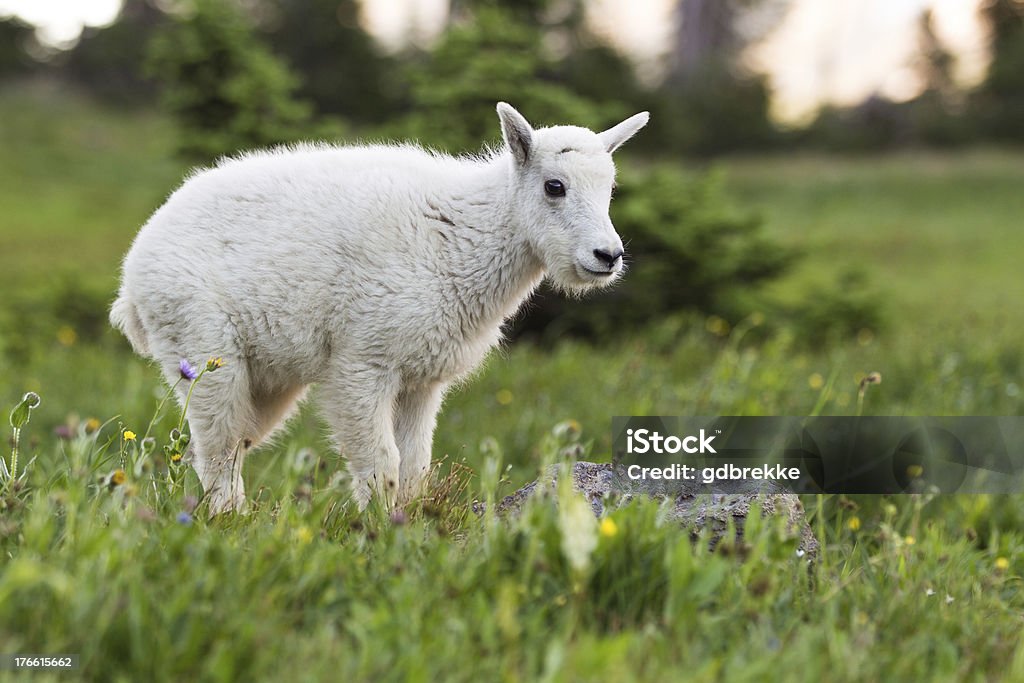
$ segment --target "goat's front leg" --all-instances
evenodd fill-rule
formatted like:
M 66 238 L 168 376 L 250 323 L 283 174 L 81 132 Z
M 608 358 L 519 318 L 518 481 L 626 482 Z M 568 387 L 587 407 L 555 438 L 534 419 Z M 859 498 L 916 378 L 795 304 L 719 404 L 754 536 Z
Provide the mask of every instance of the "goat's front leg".
M 436 420 L 443 398 L 445 387 L 441 382 L 405 386 L 400 393 L 395 414 L 395 432 L 401 460 L 398 502 L 404 505 L 422 493 L 430 467 L 433 437 Z
M 347 457 L 354 495 L 360 509 L 364 509 L 375 492 L 388 510 L 397 502 L 399 480 L 400 460 L 394 432 L 394 409 L 400 384 L 397 373 L 372 364 L 359 362 L 344 362 L 336 365 L 330 379 L 322 384 L 322 404 L 325 415 L 333 430 L 343 456 Z

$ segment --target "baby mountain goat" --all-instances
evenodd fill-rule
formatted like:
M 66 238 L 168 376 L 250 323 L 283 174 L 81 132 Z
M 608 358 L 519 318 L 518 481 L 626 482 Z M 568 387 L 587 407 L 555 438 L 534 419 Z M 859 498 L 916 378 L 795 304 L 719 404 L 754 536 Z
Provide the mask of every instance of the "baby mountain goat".
M 110 317 L 139 353 L 156 361 L 169 382 L 179 379 L 179 361 L 223 357 L 225 366 L 197 384 L 186 411 L 191 430 L 191 459 L 214 514 L 244 507 L 241 471 L 244 456 L 285 422 L 312 383 L 319 384 L 323 412 L 347 458 L 356 500 L 364 507 L 375 492 L 387 507 L 406 502 L 418 494 L 429 470 L 434 426 L 447 387 L 472 371 L 499 340 L 501 327 L 546 276 L 558 288 L 574 293 L 610 284 L 623 272 L 623 246 L 607 214 L 616 171 L 610 154 L 645 125 L 649 114 L 640 113 L 599 134 L 573 125 L 534 129 L 512 106 L 497 104 L 505 148 L 485 158 L 455 158 L 410 146 L 301 146 L 246 154 L 193 174 L 143 226 L 124 261 L 122 283 Z

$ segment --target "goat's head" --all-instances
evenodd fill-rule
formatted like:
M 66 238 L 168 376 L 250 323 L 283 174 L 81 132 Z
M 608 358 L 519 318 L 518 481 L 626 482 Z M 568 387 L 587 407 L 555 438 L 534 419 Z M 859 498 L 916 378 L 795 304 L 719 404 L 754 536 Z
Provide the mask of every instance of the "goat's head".
M 534 130 L 521 114 L 503 101 L 497 105 L 504 140 L 512 155 L 511 195 L 514 218 L 542 263 L 553 284 L 566 291 L 579 291 L 613 282 L 623 272 L 623 245 L 609 217 L 609 207 L 615 183 L 615 168 L 611 154 L 647 123 L 649 116 L 646 112 L 637 114 L 601 133 L 574 126 L 558 126 Z

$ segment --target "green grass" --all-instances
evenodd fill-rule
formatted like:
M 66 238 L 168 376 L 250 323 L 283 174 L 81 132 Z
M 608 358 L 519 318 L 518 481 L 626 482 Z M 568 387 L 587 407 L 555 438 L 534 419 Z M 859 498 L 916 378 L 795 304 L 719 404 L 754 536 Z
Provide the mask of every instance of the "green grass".
M 990 330 L 1004 328 L 1024 329 L 1024 308 L 1016 304 L 1023 292 L 1019 258 L 1024 251 L 1024 232 L 1020 229 L 1024 208 L 1024 158 L 1020 151 L 976 150 L 958 153 L 904 152 L 896 155 L 837 158 L 802 156 L 726 161 L 722 166 L 734 196 L 766 217 L 768 233 L 806 251 L 807 257 L 791 275 L 774 286 L 775 292 L 792 301 L 832 281 L 844 269 L 862 269 L 890 301 L 887 310 L 896 334 L 928 334 L 931 327 L 963 329 L 969 327 L 982 337 Z
M 667 320 L 601 349 L 568 342 L 548 351 L 522 345 L 495 354 L 478 376 L 452 394 L 440 418 L 435 453 L 463 465 L 434 491 L 438 499 L 395 521 L 382 512 L 356 513 L 334 474 L 343 469 L 312 410 L 304 410 L 285 435 L 252 457 L 245 473 L 255 510 L 247 516 L 177 521 L 199 492 L 193 474 L 171 487 L 161 463 L 119 440 L 122 427 L 143 433 L 163 392 L 156 373 L 102 327 L 119 260 L 141 222 L 181 177 L 166 122 L 147 113 L 115 113 L 53 91 L 14 89 L 0 98 L 0 133 L 8 162 L 0 166 L 0 406 L 14 405 L 27 389 L 44 397 L 22 436 L 22 465 L 34 458 L 23 486 L 0 497 L 0 652 L 80 653 L 83 666 L 76 674 L 35 675 L 37 680 L 647 680 L 918 681 L 1023 679 L 1020 577 L 1024 567 L 1024 514 L 1018 496 L 806 498 L 810 519 L 823 545 L 812 566 L 772 522 L 752 525 L 743 541 L 727 540 L 715 554 L 662 520 L 653 504 L 636 504 L 613 513 L 617 534 L 600 537 L 586 567 L 571 568 L 562 549 L 563 537 L 589 532 L 563 522 L 551 501 L 540 500 L 517 522 L 478 519 L 464 511 L 469 500 L 494 498 L 528 481 L 577 439 L 587 459 L 607 458 L 611 415 L 622 414 L 852 414 L 858 377 L 876 370 L 884 379 L 868 393 L 864 412 L 879 414 L 1021 414 L 1021 308 L 1014 305 L 1024 156 L 995 152 L 855 159 L 785 158 L 728 161 L 726 183 L 745 204 L 763 212 L 774 235 L 805 248 L 807 261 L 774 292 L 794 303 L 847 267 L 865 268 L 886 298 L 891 326 L 874 337 L 812 349 L 783 332 L 753 345 L 748 320 L 723 338 L 688 320 Z M 168 413 L 155 424 L 158 452 L 178 416 Z M 62 442 L 52 432 L 63 423 L 75 427 L 77 438 Z M 83 434 L 89 417 L 112 421 L 98 433 Z M 123 486 L 105 485 L 118 467 L 128 472 Z M 582 425 L 578 432 L 553 429 L 569 419 Z

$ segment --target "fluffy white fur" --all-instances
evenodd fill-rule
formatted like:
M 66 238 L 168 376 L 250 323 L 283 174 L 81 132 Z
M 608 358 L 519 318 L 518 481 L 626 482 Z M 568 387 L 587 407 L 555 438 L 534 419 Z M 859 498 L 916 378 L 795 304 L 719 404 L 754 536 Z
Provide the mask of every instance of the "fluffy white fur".
M 207 494 L 211 513 L 241 508 L 245 502 L 241 473 L 243 457 L 287 420 L 310 384 L 320 384 L 322 410 L 348 460 L 356 498 L 364 506 L 375 491 L 390 506 L 417 495 L 430 465 L 433 428 L 446 388 L 475 368 L 500 338 L 500 327 L 546 276 L 561 289 L 579 291 L 610 284 L 622 271 L 622 244 L 607 214 L 615 173 L 611 153 L 647 123 L 647 113 L 638 114 L 601 134 L 569 125 L 534 130 L 514 108 L 500 102 L 498 112 L 506 148 L 484 158 L 454 158 L 409 146 L 306 146 L 251 153 L 194 173 L 146 223 L 124 260 L 122 284 L 110 316 L 139 353 L 156 361 L 169 381 L 177 380 L 182 357 L 196 364 L 219 355 L 226 365 L 199 382 L 188 407 L 193 465 Z M 544 187 L 549 179 L 563 182 L 565 196 L 550 196 Z

